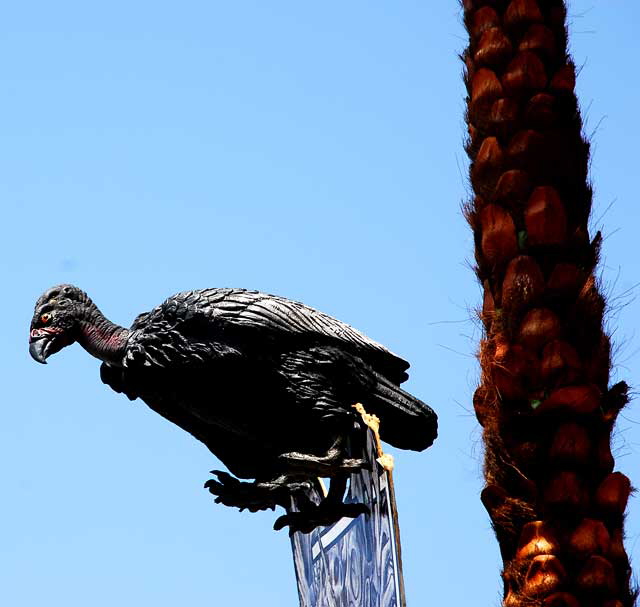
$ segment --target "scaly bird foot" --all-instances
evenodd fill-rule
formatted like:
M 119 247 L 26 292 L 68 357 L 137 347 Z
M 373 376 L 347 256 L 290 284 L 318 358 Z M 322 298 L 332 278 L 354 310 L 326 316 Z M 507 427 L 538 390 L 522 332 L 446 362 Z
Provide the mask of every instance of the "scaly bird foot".
M 271 481 L 265 482 L 246 482 L 240 481 L 226 472 L 214 470 L 212 474 L 216 475 L 218 480 L 210 479 L 204 485 L 210 493 L 216 496 L 215 503 L 238 508 L 242 510 L 247 509 L 252 512 L 269 509 L 274 510 L 276 505 L 287 507 L 290 501 L 291 495 L 302 491 L 309 491 L 314 485 L 309 481 L 295 481 L 286 476 L 281 476 Z
M 291 512 L 278 518 L 274 525 L 274 530 L 279 530 L 289 525 L 289 534 L 292 535 L 297 531 L 304 533 L 309 533 L 319 526 L 328 526 L 335 523 L 344 517 L 351 518 L 355 518 L 362 514 L 370 514 L 370 510 L 365 504 L 359 503 L 344 504 L 325 499 L 319 505 L 309 504 L 301 512 Z

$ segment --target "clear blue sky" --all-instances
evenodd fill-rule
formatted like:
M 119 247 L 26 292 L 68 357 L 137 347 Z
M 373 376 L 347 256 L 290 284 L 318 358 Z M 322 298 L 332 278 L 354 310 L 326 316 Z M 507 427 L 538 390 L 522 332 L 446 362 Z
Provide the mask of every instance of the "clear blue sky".
M 482 485 L 480 434 L 469 407 L 478 372 L 473 356 L 480 333 L 472 311 L 481 297 L 467 262 L 472 256 L 472 240 L 459 208 L 467 193 L 460 52 L 465 43 L 457 1 L 347 2 L 62 2 L 7 3 L 0 21 L 0 125 L 0 196 L 5 214 L 0 245 L 4 294 L 0 301 L 3 402 L 0 429 L 0 603 L 14 607 L 229 605 L 292 606 L 298 604 L 287 535 L 271 531 L 274 514 L 249 515 L 215 505 L 201 486 L 217 463 L 205 448 L 138 402 L 132 403 L 100 383 L 97 363 L 76 345 L 40 367 L 27 356 L 27 331 L 35 298 L 47 287 L 63 281 L 82 286 L 112 320 L 124 324 L 178 290 L 210 286 L 245 286 L 296 298 L 354 325 L 413 362 L 409 389 L 434 406 L 440 417 L 440 439 L 426 454 L 398 453 L 396 478 L 403 542 L 406 584 L 410 605 L 497 605 L 500 597 L 499 557 L 487 517 L 477 498 Z M 612 297 L 629 304 L 615 318 L 617 376 L 640 386 L 640 303 L 622 295 L 640 281 L 637 184 L 639 7 L 625 0 L 572 1 L 572 47 L 581 71 L 578 86 L 589 132 L 596 128 L 592 174 L 596 190 L 594 224 L 606 233 L 603 284 Z M 620 468 L 639 486 L 640 415 L 634 403 L 620 422 L 616 442 Z M 635 559 L 640 555 L 640 506 L 633 500 L 628 521 L 628 546 Z

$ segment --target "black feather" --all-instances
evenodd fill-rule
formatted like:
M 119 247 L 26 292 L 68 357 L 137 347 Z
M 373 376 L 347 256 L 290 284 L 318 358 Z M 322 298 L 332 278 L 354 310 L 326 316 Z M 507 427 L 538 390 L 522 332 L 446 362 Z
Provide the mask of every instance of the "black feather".
M 45 292 L 37 303 L 31 327 L 33 355 L 42 363 L 48 352 L 58 350 L 76 340 L 92 354 L 103 361 L 101 376 L 104 382 L 130 399 L 141 398 L 153 409 L 200 440 L 239 477 L 273 479 L 283 472 L 283 454 L 298 453 L 322 459 L 339 437 L 350 436 L 358 417 L 352 405 L 359 402 L 381 418 L 381 436 L 396 447 L 422 450 L 432 443 L 436 434 L 436 415 L 428 406 L 398 387 L 407 377 L 408 363 L 354 328 L 308 306 L 276 296 L 240 289 L 209 289 L 179 293 L 147 313 L 138 316 L 129 330 L 108 321 L 84 292 L 71 285 L 61 285 Z M 44 328 L 40 320 L 45 309 L 49 323 Z

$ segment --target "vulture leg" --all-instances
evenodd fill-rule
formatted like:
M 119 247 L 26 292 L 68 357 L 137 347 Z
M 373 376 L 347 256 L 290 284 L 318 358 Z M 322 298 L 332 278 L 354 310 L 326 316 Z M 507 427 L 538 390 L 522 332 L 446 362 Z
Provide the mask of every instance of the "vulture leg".
M 296 469 L 315 476 L 328 477 L 343 472 L 354 471 L 360 469 L 366 465 L 366 461 L 361 458 L 349 458 L 345 457 L 344 438 L 342 435 L 337 435 L 332 445 L 323 456 L 318 456 L 296 452 L 285 453 L 279 456 L 280 461 L 292 469 Z
M 363 428 L 349 420 L 348 426 L 349 432 L 341 424 L 337 424 L 332 432 L 333 442 L 324 455 L 315 455 L 307 453 L 295 452 L 284 453 L 279 456 L 280 463 L 285 465 L 288 470 L 294 470 L 307 475 L 323 477 L 332 477 L 341 473 L 350 473 L 367 466 L 367 461 L 361 457 L 357 458 L 349 457 L 354 451 L 363 454 L 363 449 L 359 439 Z M 345 440 L 347 436 L 351 437 L 349 441 Z
M 305 533 L 309 533 L 319 526 L 326 526 L 334 524 L 343 517 L 355 518 L 361 514 L 369 514 L 370 510 L 365 504 L 357 503 L 346 504 L 342 502 L 349 474 L 344 472 L 332 477 L 328 495 L 318 505 L 307 499 L 298 502 L 300 512 L 291 512 L 278 518 L 273 526 L 276 531 L 288 526 L 290 534 L 299 531 Z
M 242 482 L 226 472 L 214 470 L 210 472 L 216 476 L 218 480 L 212 479 L 208 480 L 204 486 L 216 497 L 215 502 L 228 506 L 237 507 L 241 510 L 247 509 L 252 512 L 256 512 L 260 510 L 275 509 L 276 504 L 286 508 L 290 503 L 291 494 L 312 490 L 313 486 L 312 481 L 298 480 L 290 476 L 283 475 L 268 481 Z

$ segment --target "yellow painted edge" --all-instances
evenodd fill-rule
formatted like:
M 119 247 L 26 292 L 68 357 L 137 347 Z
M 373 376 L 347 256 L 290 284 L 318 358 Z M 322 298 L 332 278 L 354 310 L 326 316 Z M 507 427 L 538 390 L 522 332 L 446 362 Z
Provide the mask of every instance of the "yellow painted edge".
M 379 433 L 380 423 L 380 419 L 375 415 L 367 413 L 362 403 L 356 403 L 353 407 L 361 416 L 364 422 L 374 433 L 378 455 L 377 461 L 383 468 L 389 472 L 392 472 L 394 468 L 394 460 L 392 455 L 384 453 Z

